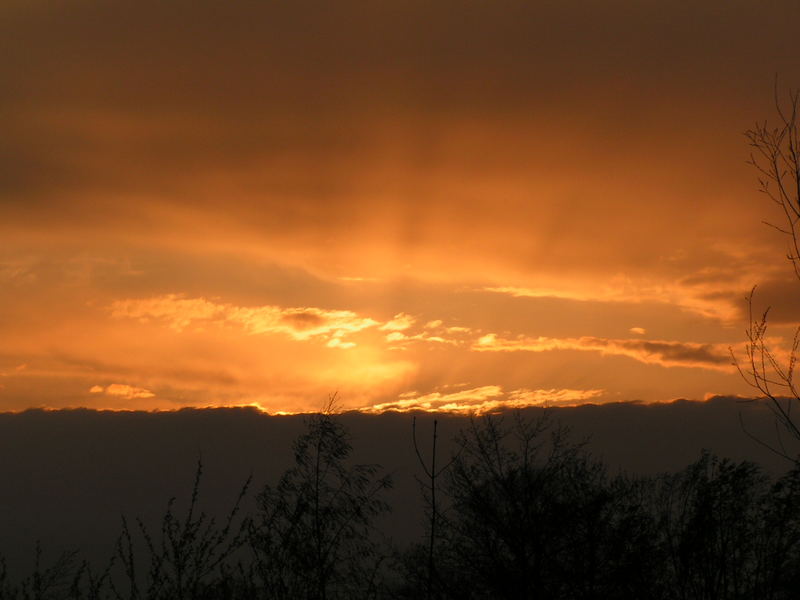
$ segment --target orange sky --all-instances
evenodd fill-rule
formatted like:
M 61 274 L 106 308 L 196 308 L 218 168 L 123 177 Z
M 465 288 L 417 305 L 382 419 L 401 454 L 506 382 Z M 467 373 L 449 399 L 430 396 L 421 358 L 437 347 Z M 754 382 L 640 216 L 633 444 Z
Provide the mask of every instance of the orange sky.
M 491 406 L 669 399 L 749 392 L 730 365 L 727 347 L 744 342 L 743 296 L 759 283 L 758 304 L 774 306 L 773 335 L 783 337 L 797 319 L 797 291 L 779 239 L 759 222 L 773 209 L 759 194 L 742 131 L 772 115 L 772 81 L 800 86 L 796 39 L 800 7 L 795 1 L 722 0 L 696 3 L 638 0 L 534 2 L 464 1 L 130 2 L 11 0 L 0 9 L 0 410 L 47 407 L 159 408 L 254 404 L 272 412 L 318 409 L 336 391 L 343 407 L 485 409 Z

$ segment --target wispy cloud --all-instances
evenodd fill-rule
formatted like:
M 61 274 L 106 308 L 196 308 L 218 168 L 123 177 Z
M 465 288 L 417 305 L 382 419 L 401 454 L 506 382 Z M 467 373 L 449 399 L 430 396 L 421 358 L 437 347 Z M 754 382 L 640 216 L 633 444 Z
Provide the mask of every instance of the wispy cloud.
M 478 289 L 482 291 L 503 294 L 518 298 L 524 297 L 533 298 L 549 298 L 547 297 L 580 300 L 587 300 L 592 299 L 583 294 L 577 292 L 560 289 L 550 288 L 532 288 L 513 286 L 497 286 L 495 287 L 489 286 Z
M 28 368 L 28 363 L 23 363 L 14 367 L 12 371 L 0 371 L 0 377 L 8 377 L 14 375 L 19 375 Z
M 588 390 L 551 388 L 552 389 L 519 389 L 508 393 L 508 399 L 512 406 L 573 406 L 600 400 L 607 392 L 602 389 L 592 389 Z
M 368 282 L 372 283 L 376 282 L 380 282 L 380 279 L 375 277 L 350 276 L 349 276 L 341 276 L 337 279 L 344 282 L 352 282 L 356 283 L 361 282 Z
M 412 335 L 397 331 L 394 331 L 386 335 L 386 340 L 395 344 L 412 342 L 416 341 L 429 342 L 436 344 L 446 344 L 455 346 L 461 343 L 459 340 L 446 338 L 439 335 L 432 335 L 426 332 L 417 333 Z
M 380 330 L 391 331 L 403 331 L 412 327 L 416 321 L 414 316 L 403 313 L 397 313 L 393 319 L 380 326 Z
M 506 295 L 516 298 L 552 298 L 585 302 L 597 302 L 670 304 L 707 318 L 725 321 L 735 320 L 741 316 L 741 305 L 740 298 L 744 290 L 748 289 L 747 281 L 753 281 L 741 272 L 736 280 L 730 278 L 715 280 L 697 279 L 699 280 L 685 279 L 676 283 L 663 281 L 655 282 L 640 279 L 635 281 L 623 277 L 613 278 L 605 285 L 600 286 L 592 285 L 583 289 L 568 289 L 552 287 L 535 288 L 519 286 L 491 286 L 478 288 L 482 291 Z
M 460 326 L 445 326 L 443 321 L 439 319 L 428 321 L 414 332 L 409 330 L 416 322 L 407 315 L 401 314 L 379 329 L 391 331 L 385 337 L 386 341 L 393 343 L 393 348 L 404 348 L 403 344 L 414 342 L 425 342 L 455 346 L 463 346 L 469 342 L 465 335 L 471 332 L 471 328 Z
M 496 334 L 487 334 L 476 341 L 472 346 L 472 350 L 484 352 L 542 352 L 556 350 L 574 350 L 598 352 L 603 355 L 612 355 L 625 356 L 646 364 L 656 364 L 666 367 L 692 367 L 728 371 L 732 370 L 728 348 L 722 345 L 672 341 L 632 339 L 611 339 L 587 336 L 576 338 L 521 337 L 510 339 L 499 338 Z
M 501 386 L 492 385 L 448 393 L 436 392 L 420 395 L 413 393 L 400 395 L 397 400 L 373 405 L 359 409 L 363 412 L 378 413 L 390 411 L 402 412 L 411 411 L 422 411 L 435 412 L 439 411 L 460 412 L 478 411 L 480 407 L 484 406 L 488 403 L 493 404 L 495 398 L 502 397 L 503 393 Z
M 119 397 L 127 400 L 152 398 L 156 395 L 149 390 L 125 384 L 119 384 L 115 383 L 106 386 L 96 385 L 91 387 L 89 392 L 93 394 L 102 394 Z
M 147 299 L 127 299 L 114 302 L 111 306 L 111 313 L 113 317 L 137 319 L 144 322 L 152 320 L 161 321 L 174 330 L 181 331 L 191 327 L 202 327 L 210 325 L 229 326 L 239 326 L 248 334 L 283 334 L 300 341 L 318 338 L 326 339 L 328 347 L 351 348 L 355 343 L 342 341 L 345 336 L 381 324 L 370 318 L 362 317 L 351 311 L 343 310 L 329 310 L 311 307 L 283 307 L 271 305 L 252 307 L 243 307 L 225 303 L 220 303 L 204 298 L 186 298 L 175 293 Z
M 396 400 L 365 407 L 359 410 L 370 413 L 422 411 L 422 412 L 439 412 L 483 414 L 503 409 L 523 408 L 535 406 L 568 406 L 587 402 L 597 398 L 604 394 L 604 390 L 548 389 L 519 389 L 506 393 L 501 386 L 492 385 L 451 392 L 437 391 L 421 395 L 416 392 L 411 392 L 399 395 Z

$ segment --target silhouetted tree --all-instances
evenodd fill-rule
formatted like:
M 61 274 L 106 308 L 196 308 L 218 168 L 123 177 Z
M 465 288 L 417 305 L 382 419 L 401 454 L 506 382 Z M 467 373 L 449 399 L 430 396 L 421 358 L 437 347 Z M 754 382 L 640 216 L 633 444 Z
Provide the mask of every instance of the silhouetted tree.
M 763 577 L 764 584 L 762 597 L 768 600 L 796 598 L 800 587 L 800 465 L 795 464 L 794 468 L 772 485 L 763 508 L 762 523 L 762 553 Z
M 416 544 L 404 555 L 403 572 L 393 573 L 389 551 L 376 535 L 373 519 L 388 509 L 382 495 L 391 483 L 377 465 L 352 464 L 348 433 L 330 412 L 308 417 L 306 431 L 294 441 L 295 463 L 274 486 L 262 489 L 256 516 L 241 516 L 238 509 L 249 487 L 243 486 L 230 513 L 219 524 L 199 510 L 200 464 L 187 510 L 176 512 L 174 499 L 169 501 L 159 529 L 154 532 L 138 519 L 131 528 L 125 520 L 111 564 L 98 572 L 69 552 L 47 566 L 38 547 L 31 574 L 10 577 L 0 557 L 0 600 L 256 600 L 409 598 L 587 600 L 796 600 L 800 589 L 800 465 L 773 482 L 756 464 L 720 459 L 707 452 L 681 472 L 647 479 L 608 474 L 606 467 L 549 420 L 489 416 L 472 419 L 457 437 L 457 450 L 438 490 L 435 544 Z M 439 473 L 431 461 L 428 474 Z
M 652 571 L 658 564 L 651 520 L 645 509 L 635 482 L 621 478 L 609 479 L 603 465 L 589 456 L 581 446 L 569 442 L 565 431 L 542 420 L 526 420 L 517 413 L 510 428 L 499 418 L 489 416 L 473 420 L 458 440 L 461 450 L 450 471 L 446 491 L 452 508 L 443 520 L 442 554 L 437 562 L 446 593 L 452 598 L 616 598 L 651 597 Z
M 380 466 L 370 464 L 350 464 L 351 447 L 346 429 L 327 411 L 308 418 L 307 429 L 294 443 L 295 465 L 285 473 L 275 487 L 266 486 L 258 498 L 259 512 L 252 526 L 251 541 L 256 557 L 254 572 L 257 584 L 255 590 L 263 598 L 325 600 L 337 598 L 355 599 L 376 597 L 379 571 L 383 557 L 376 542 L 373 519 L 389 509 L 382 496 L 391 485 L 390 477 L 380 474 Z
M 788 600 L 796 597 L 800 575 L 800 471 L 796 468 L 771 484 L 761 468 L 750 462 L 735 463 L 704 452 L 700 459 L 679 473 L 663 476 L 657 481 L 659 537 L 666 558 L 664 575 L 672 592 L 668 597 L 678 600 L 741 600 L 755 598 L 767 600 Z
M 788 244 L 787 258 L 791 264 L 796 277 L 800 280 L 800 114 L 800 91 L 789 91 L 788 101 L 780 101 L 776 81 L 775 102 L 778 117 L 777 124 L 759 123 L 745 133 L 752 151 L 749 163 L 758 171 L 759 191 L 766 195 L 779 209 L 779 221 L 775 223 L 764 222 L 786 237 Z M 800 327 L 796 330 L 789 348 L 781 351 L 767 336 L 769 308 L 759 315 L 752 310 L 755 287 L 748 298 L 749 322 L 744 359 L 740 360 L 734 354 L 734 360 L 746 382 L 764 397 L 782 428 L 795 442 L 800 441 L 800 422 L 792 412 L 800 410 L 800 392 L 795 380 L 795 371 L 800 340 Z M 794 461 L 798 458 L 795 450 L 787 449 L 780 433 L 775 444 L 761 441 L 777 452 Z
M 736 464 L 704 453 L 700 459 L 679 474 L 661 477 L 659 523 L 667 556 L 668 576 L 675 586 L 675 597 L 684 600 L 702 600 L 767 597 L 755 593 L 759 588 L 763 565 L 759 561 L 759 540 L 762 498 L 767 489 L 767 479 L 755 464 L 744 462 Z

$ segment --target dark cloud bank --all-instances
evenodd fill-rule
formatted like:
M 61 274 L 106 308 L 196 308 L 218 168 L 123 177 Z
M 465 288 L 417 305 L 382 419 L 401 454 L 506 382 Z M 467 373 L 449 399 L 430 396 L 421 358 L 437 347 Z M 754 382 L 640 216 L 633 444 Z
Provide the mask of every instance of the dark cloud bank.
M 8 556 L 11 572 L 33 556 L 36 539 L 52 554 L 66 547 L 76 547 L 93 560 L 110 555 L 123 513 L 156 525 L 170 496 L 177 496 L 179 508 L 188 500 L 198 456 L 202 458 L 204 469 L 200 502 L 209 513 L 222 513 L 231 506 L 243 482 L 252 472 L 256 492 L 266 483 L 274 483 L 291 461 L 291 442 L 304 428 L 303 416 L 272 417 L 247 409 L 214 409 L 156 413 L 132 412 L 100 412 L 83 410 L 33 411 L 0 416 L 0 551 Z M 650 406 L 632 403 L 552 409 L 551 416 L 572 429 L 574 441 L 588 438 L 589 450 L 606 460 L 610 470 L 648 474 L 680 469 L 697 459 L 702 448 L 736 460 L 755 460 L 776 474 L 787 467 L 787 463 L 760 446 L 743 432 L 739 417 L 757 437 L 771 442 L 776 434 L 772 417 L 764 405 L 717 397 L 705 403 L 684 401 Z M 390 495 L 393 512 L 383 528 L 403 545 L 422 533 L 422 502 L 413 476 L 420 473 L 411 442 L 411 414 L 389 414 L 376 416 L 352 413 L 340 416 L 351 432 L 357 462 L 377 462 L 394 474 L 395 486 Z M 451 438 L 468 422 L 465 416 L 438 415 L 442 457 L 452 450 Z M 429 444 L 433 415 L 420 414 L 417 428 L 423 445 Z M 525 414 L 540 416 L 542 409 L 528 409 Z

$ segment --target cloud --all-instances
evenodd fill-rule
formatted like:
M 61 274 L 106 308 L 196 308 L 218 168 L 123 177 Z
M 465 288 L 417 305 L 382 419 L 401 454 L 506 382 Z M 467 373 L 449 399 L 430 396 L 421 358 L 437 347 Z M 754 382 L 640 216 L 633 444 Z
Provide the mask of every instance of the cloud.
M 333 337 L 326 343 L 326 347 L 347 349 L 355 347 L 357 345 L 353 342 L 348 342 L 342 341 L 341 337 Z
M 12 372 L 0 371 L 0 377 L 8 377 L 14 375 L 19 375 L 28 368 L 28 363 L 22 363 L 14 367 Z
M 723 20 L 712 3 L 568 0 L 548 3 L 393 0 L 285 3 L 196 0 L 189 15 L 182 3 L 86 0 L 76 2 L 0 1 L 0 45 L 9 59 L 1 61 L 0 212 L 0 338 L 15 362 L 32 359 L 25 377 L 3 376 L 8 405 L 40 402 L 40 383 L 61 396 L 69 376 L 80 399 L 96 381 L 149 382 L 163 404 L 169 388 L 181 402 L 237 402 L 245 396 L 281 410 L 313 405 L 332 388 L 348 384 L 359 390 L 352 406 L 383 401 L 403 389 L 437 390 L 452 377 L 501 384 L 508 390 L 529 386 L 606 388 L 652 399 L 681 389 L 696 395 L 701 374 L 715 390 L 736 390 L 719 372 L 649 371 L 587 373 L 601 351 L 689 366 L 697 348 L 630 346 L 631 324 L 669 332 L 669 339 L 716 342 L 733 338 L 717 321 L 741 314 L 741 299 L 765 264 L 781 263 L 754 197 L 752 172 L 739 167 L 746 146 L 737 134 L 743 113 L 768 118 L 770 81 L 765 64 L 791 78 L 800 72 L 791 48 L 800 9 L 796 0 L 779 0 L 769 12 L 750 2 L 729 3 Z M 468 351 L 475 339 L 487 332 L 565 340 L 596 354 L 488 354 Z M 108 364 L 106 372 L 64 362 L 62 356 Z M 776 289 L 774 296 L 789 311 L 795 298 Z M 65 275 L 59 264 L 70 254 L 81 258 Z M 113 306 L 114 320 L 96 307 Z
M 631 327 L 629 330 L 630 333 L 638 335 L 644 335 L 646 334 L 646 330 L 644 328 L 640 327 Z
M 456 326 L 445 327 L 441 319 L 430 320 L 426 322 L 419 333 L 407 332 L 417 321 L 408 315 L 400 313 L 391 321 L 379 329 L 391 331 L 385 337 L 386 341 L 401 344 L 417 341 L 458 346 L 465 344 L 464 335 L 458 335 L 468 333 L 472 330 L 468 327 Z M 403 347 L 395 345 L 395 349 Z
M 92 386 L 89 391 L 91 394 L 105 394 L 111 396 L 119 397 L 127 400 L 152 398 L 156 395 L 149 390 L 124 384 L 118 384 L 114 383 L 104 387 L 99 385 Z
M 79 8 L 33 2 L 22 11 L 1 7 L 0 32 L 10 59 L 0 66 L 6 92 L 0 100 L 9 125 L 0 145 L 5 231 L 49 231 L 53 236 L 106 235 L 114 244 L 139 238 L 144 243 L 244 251 L 268 247 L 273 259 L 312 265 L 329 275 L 367 281 L 403 263 L 436 275 L 480 282 L 510 272 L 551 271 L 583 265 L 609 273 L 623 267 L 649 274 L 663 262 L 655 248 L 709 245 L 697 232 L 729 232 L 728 221 L 742 219 L 727 191 L 740 182 L 721 173 L 740 144 L 720 135 L 761 88 L 764 63 L 791 74 L 791 60 L 778 41 L 791 38 L 797 8 L 784 0 L 757 37 L 751 32 L 752 8 L 736 4 L 715 36 L 691 23 L 719 24 L 705 3 L 661 3 L 659 19 L 642 4 L 628 0 L 610 6 L 569 1 L 543 6 L 504 0 L 465 8 L 458 1 L 365 3 L 356 1 L 313 2 L 304 9 L 268 3 L 193 2 L 191 24 L 176 5 L 119 1 L 112 12 L 103 1 L 87 0 Z M 692 179 L 705 172 L 709 186 L 725 185 L 712 195 Z M 737 89 L 707 83 L 727 74 Z M 646 151 L 657 137 L 661 151 L 656 158 Z M 145 41 L 134 33 L 157 22 Z M 69 70 L 60 68 L 56 56 L 70 56 Z M 626 178 L 608 178 L 609 171 L 626 170 Z M 609 123 L 627 123 L 610 136 Z M 660 64 L 659 77 L 644 65 Z M 552 140 L 570 152 L 553 151 Z M 423 29 L 403 26 L 424 21 Z
M 522 407 L 535 406 L 576 406 L 598 400 L 607 392 L 601 389 L 582 390 L 576 389 L 520 389 L 512 391 L 508 395 L 510 406 Z
M 446 331 L 451 334 L 456 333 L 467 333 L 471 331 L 471 329 L 467 327 L 461 326 L 451 326 L 446 328 Z
M 589 300 L 590 298 L 579 292 L 555 289 L 556 288 L 532 288 L 513 286 L 499 286 L 495 287 L 487 286 L 479 289 L 479 291 L 489 292 L 508 295 L 517 298 L 559 298 L 577 300 Z
M 390 331 L 401 331 L 406 330 L 413 326 L 416 320 L 413 316 L 403 313 L 399 313 L 394 316 L 394 318 L 380 327 L 381 330 Z
M 252 307 L 243 307 L 225 303 L 219 303 L 203 298 L 186 298 L 175 293 L 147 299 L 131 299 L 115 301 L 110 308 L 113 317 L 137 319 L 143 322 L 151 320 L 163 321 L 171 328 L 179 332 L 191 327 L 216 326 L 239 326 L 249 335 L 272 334 L 284 334 L 299 342 L 315 338 L 328 339 L 328 347 L 351 348 L 356 344 L 342 341 L 344 336 L 378 325 L 378 321 L 362 317 L 351 311 L 343 310 L 329 310 L 311 307 L 299 308 L 288 308 L 271 305 Z
M 438 412 L 483 414 L 504 409 L 525 408 L 535 406 L 574 406 L 598 398 L 604 394 L 604 390 L 548 389 L 519 389 L 506 393 L 500 385 L 491 385 L 453 392 L 436 391 L 422 395 L 415 391 L 399 394 L 396 400 L 361 408 L 361 412 L 371 413 L 419 411 L 426 412 Z
M 375 277 L 348 276 L 341 276 L 337 279 L 344 282 L 350 282 L 354 283 L 367 282 L 372 283 L 376 282 L 380 282 L 380 279 Z
M 439 335 L 432 335 L 424 331 L 413 335 L 406 334 L 399 331 L 394 331 L 386 335 L 385 339 L 389 342 L 402 344 L 416 341 L 429 342 L 436 344 L 443 344 L 455 346 L 461 345 L 463 341 L 459 340 L 446 338 Z
M 690 281 L 686 279 L 677 284 L 668 281 L 650 282 L 640 277 L 635 282 L 623 277 L 613 278 L 601 287 L 589 282 L 580 289 L 556 288 L 535 288 L 512 286 L 482 287 L 479 291 L 502 294 L 517 298 L 548 298 L 570 300 L 581 302 L 596 302 L 638 304 L 670 304 L 707 318 L 725 321 L 737 320 L 741 315 L 741 308 L 739 300 L 740 290 L 747 286 L 740 282 L 750 276 L 739 272 L 739 280 Z
M 767 277 L 757 279 L 758 283 L 753 293 L 752 307 L 754 315 L 759 316 L 769 307 L 768 319 L 771 324 L 778 325 L 797 325 L 800 321 L 800 282 L 794 277 Z M 730 294 L 730 301 L 737 302 L 741 309 L 743 314 L 747 314 L 748 306 L 746 299 L 748 290 L 742 288 L 735 293 Z
M 436 391 L 423 395 L 416 395 L 416 391 L 399 395 L 397 400 L 369 406 L 359 409 L 363 412 L 372 413 L 380 413 L 390 411 L 402 412 L 413 411 L 421 411 L 434 412 L 438 411 L 459 412 L 479 411 L 480 407 L 490 404 L 494 406 L 493 399 L 503 395 L 502 387 L 495 385 L 490 385 L 456 392 L 444 393 Z
M 732 371 L 731 361 L 727 345 L 671 341 L 628 339 L 611 339 L 588 336 L 575 338 L 520 337 L 513 339 L 503 339 L 494 334 L 487 334 L 478 339 L 472 346 L 472 350 L 483 352 L 542 352 L 556 350 L 574 350 L 598 352 L 602 355 L 610 355 L 625 356 L 646 364 L 655 364 L 667 367 L 689 367 L 728 371 Z

